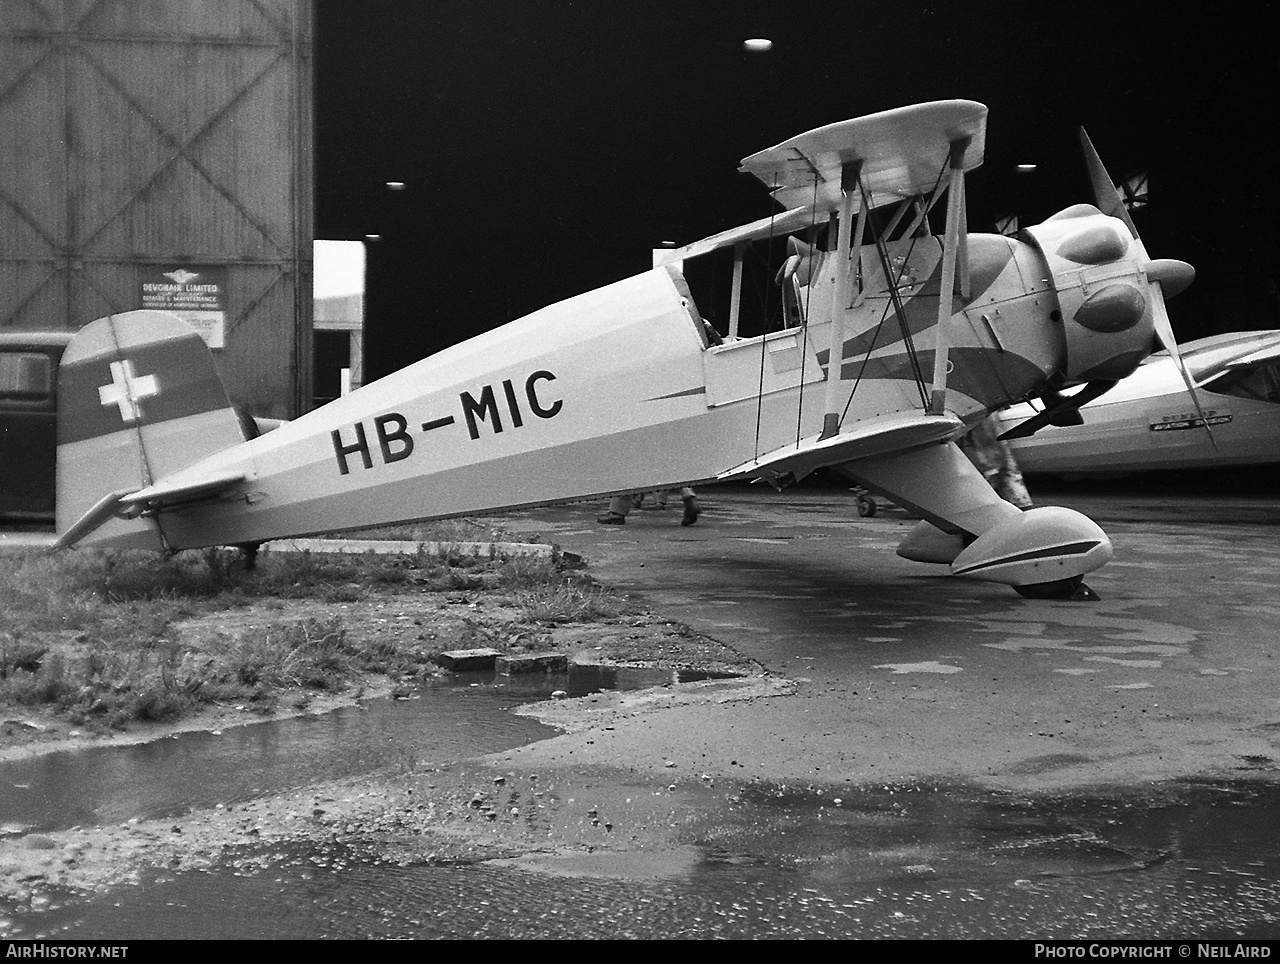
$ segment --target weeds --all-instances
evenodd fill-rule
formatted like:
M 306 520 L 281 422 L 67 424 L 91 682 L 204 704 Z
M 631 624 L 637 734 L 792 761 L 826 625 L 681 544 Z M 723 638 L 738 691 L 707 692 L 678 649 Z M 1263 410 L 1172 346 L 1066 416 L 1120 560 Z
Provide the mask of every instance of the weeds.
M 593 622 L 617 618 L 623 613 L 625 606 L 616 596 L 596 586 L 565 582 L 558 585 L 518 590 L 515 595 L 519 618 L 524 622 L 545 625 L 579 622 Z
M 38 553 L 0 555 L 0 704 L 47 707 L 82 725 L 122 727 L 135 720 L 172 720 L 210 703 L 233 702 L 269 711 L 284 690 L 303 690 L 293 703 L 305 706 L 312 694 L 341 692 L 364 673 L 382 673 L 394 679 L 411 679 L 425 672 L 435 652 L 415 634 L 352 633 L 339 617 L 289 619 L 290 600 L 350 603 L 384 592 L 414 593 L 490 591 L 515 611 L 514 626 L 496 629 L 468 623 L 463 634 L 482 644 L 521 650 L 551 645 L 543 626 L 615 618 L 627 610 L 625 604 L 579 572 L 562 572 L 552 559 L 527 557 L 504 559 L 465 557 L 448 544 L 440 552 L 421 550 L 414 556 L 369 555 L 361 557 L 263 552 L 254 571 L 246 571 L 236 550 L 215 549 L 164 556 L 144 552 L 89 550 L 53 555 Z M 259 600 L 277 601 L 279 619 L 240 633 L 208 630 L 197 638 L 184 638 L 178 625 L 193 618 L 239 609 Z
M 473 519 L 455 518 L 408 524 L 401 524 L 338 534 L 339 538 L 345 537 L 367 539 L 403 541 L 421 543 L 453 543 L 509 541 L 510 535 L 499 527 Z

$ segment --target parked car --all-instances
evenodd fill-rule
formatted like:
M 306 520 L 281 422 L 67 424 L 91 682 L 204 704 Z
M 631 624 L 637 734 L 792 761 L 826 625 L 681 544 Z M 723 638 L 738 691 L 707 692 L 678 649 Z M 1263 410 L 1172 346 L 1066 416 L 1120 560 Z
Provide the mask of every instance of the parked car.
M 56 463 L 57 371 L 60 359 L 72 336 L 70 332 L 0 332 L 0 519 L 49 522 L 54 519 Z

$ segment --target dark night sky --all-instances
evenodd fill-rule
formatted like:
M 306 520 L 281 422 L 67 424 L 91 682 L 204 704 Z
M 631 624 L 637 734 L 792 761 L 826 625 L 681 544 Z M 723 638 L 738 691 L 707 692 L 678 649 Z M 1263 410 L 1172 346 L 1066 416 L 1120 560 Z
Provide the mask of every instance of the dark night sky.
M 1277 153 L 1276 49 L 1269 25 L 1275 4 L 1202 4 L 1152 22 L 1149 4 L 681 2 L 481 0 L 321 2 L 317 4 L 317 237 L 358 239 L 377 232 L 384 240 L 369 247 L 367 367 L 371 378 L 554 301 L 646 269 L 652 247 L 667 239 L 683 243 L 771 213 L 767 192 L 736 169 L 741 158 L 812 127 L 932 98 L 974 98 L 990 107 L 986 164 L 969 178 L 970 229 L 990 231 L 995 217 L 1015 209 L 1025 226 L 1088 196 L 1074 131 L 1085 125 L 1113 177 L 1149 170 L 1152 202 L 1134 217 L 1152 256 L 1182 258 L 1198 266 L 1198 282 L 1170 307 L 1180 339 L 1219 331 L 1278 327 L 1275 242 Z M 758 35 L 774 40 L 771 53 L 746 53 L 741 41 Z M 1018 175 L 1013 167 L 1024 160 L 1039 164 L 1037 173 Z M 405 181 L 405 191 L 388 191 L 387 180 Z

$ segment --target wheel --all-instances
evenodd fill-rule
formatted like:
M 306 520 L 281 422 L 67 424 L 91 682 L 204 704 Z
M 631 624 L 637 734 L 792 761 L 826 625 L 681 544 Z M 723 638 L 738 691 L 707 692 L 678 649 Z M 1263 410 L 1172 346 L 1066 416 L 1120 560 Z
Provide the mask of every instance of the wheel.
M 859 496 L 857 499 L 857 506 L 858 514 L 862 517 L 875 517 L 877 510 L 877 504 L 872 498 L 865 496 Z
M 1069 578 L 1042 583 L 1016 586 L 1012 586 L 1016 592 L 1025 598 L 1070 601 L 1098 601 L 1100 597 L 1083 582 L 1083 575 Z

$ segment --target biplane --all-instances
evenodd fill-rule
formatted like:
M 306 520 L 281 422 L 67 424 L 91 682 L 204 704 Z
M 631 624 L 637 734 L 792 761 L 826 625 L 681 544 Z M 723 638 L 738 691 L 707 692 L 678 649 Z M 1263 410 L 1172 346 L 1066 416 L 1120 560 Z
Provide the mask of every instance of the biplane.
M 1202 409 L 1193 411 L 1173 357 L 1166 351 L 1154 353 L 1103 395 L 1082 405 L 1069 424 L 1046 426 L 1024 438 L 1017 427 L 1040 414 L 1031 403 L 1020 403 L 998 413 L 999 423 L 1024 471 L 1073 476 L 1110 475 L 1147 471 L 1280 464 L 1280 330 L 1226 333 L 1187 342 L 1182 347 L 1182 360 L 1193 381 Z
M 1035 596 L 1089 598 L 1081 578 L 1111 558 L 1112 544 L 1095 522 L 1067 508 L 1019 510 L 1000 498 L 954 444 L 971 426 L 999 408 L 1074 384 L 1112 383 L 1136 369 L 1157 336 L 1173 345 L 1161 290 L 1184 287 L 1194 271 L 1181 261 L 1151 260 L 1125 220 L 1103 210 L 1118 197 L 1069 208 L 1013 238 L 966 231 L 965 178 L 983 160 L 988 108 L 971 100 L 946 100 L 899 108 L 820 127 L 745 158 L 740 167 L 765 185 L 781 208 L 774 215 L 666 252 L 650 270 L 547 307 L 411 365 L 260 436 L 247 439 L 201 340 L 175 318 L 146 310 L 99 319 L 77 333 L 61 363 L 58 466 L 58 544 L 172 549 L 257 544 L 279 538 L 727 480 L 762 479 L 781 487 L 827 465 L 921 517 L 898 554 Z M 787 309 L 774 329 L 748 335 L 739 330 L 741 266 L 749 246 L 785 239 L 786 257 L 777 274 Z M 707 325 L 685 275 L 685 264 L 718 251 L 734 253 L 728 329 Z M 945 210 L 943 234 L 930 233 L 937 210 Z

